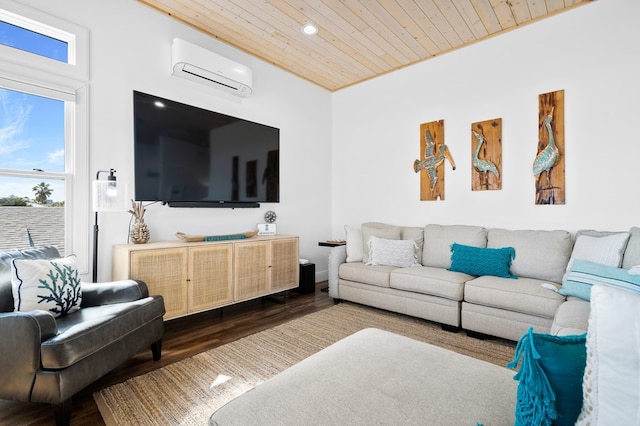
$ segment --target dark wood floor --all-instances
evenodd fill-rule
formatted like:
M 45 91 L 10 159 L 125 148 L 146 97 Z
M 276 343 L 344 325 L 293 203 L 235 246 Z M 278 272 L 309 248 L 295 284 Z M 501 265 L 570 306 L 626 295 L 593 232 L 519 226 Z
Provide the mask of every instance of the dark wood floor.
M 211 311 L 165 322 L 162 359 L 156 363 L 152 360 L 150 350 L 142 352 L 123 365 L 74 396 L 71 425 L 105 425 L 93 399 L 93 393 L 101 389 L 194 355 L 307 314 L 332 306 L 334 302 L 321 288 L 327 285 L 325 281 L 317 284 L 315 293 L 309 294 L 289 293 L 286 301 L 268 298 L 246 302 L 219 310 Z M 54 420 L 49 406 L 45 404 L 29 404 L 0 400 L 0 425 L 54 425 Z

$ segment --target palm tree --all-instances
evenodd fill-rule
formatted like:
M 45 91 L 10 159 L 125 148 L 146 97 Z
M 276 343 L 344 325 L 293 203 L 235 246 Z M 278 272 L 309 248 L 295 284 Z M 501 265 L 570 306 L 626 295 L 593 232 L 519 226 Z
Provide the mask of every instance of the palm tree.
M 40 204 L 45 204 L 48 198 L 52 194 L 53 190 L 50 187 L 48 183 L 42 182 L 32 188 L 35 194 L 35 201 Z

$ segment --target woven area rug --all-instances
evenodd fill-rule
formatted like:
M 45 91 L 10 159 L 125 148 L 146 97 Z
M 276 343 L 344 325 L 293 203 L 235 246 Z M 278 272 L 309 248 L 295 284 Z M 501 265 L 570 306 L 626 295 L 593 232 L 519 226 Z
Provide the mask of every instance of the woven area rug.
M 380 328 L 503 366 L 513 357 L 515 343 L 501 340 L 480 340 L 469 337 L 463 332 L 454 333 L 441 330 L 438 325 L 425 321 L 348 303 L 342 303 L 205 352 L 127 381 L 104 389 L 93 395 L 106 425 L 205 425 L 209 416 L 220 406 L 289 367 L 335 342 L 359 330 L 369 327 Z

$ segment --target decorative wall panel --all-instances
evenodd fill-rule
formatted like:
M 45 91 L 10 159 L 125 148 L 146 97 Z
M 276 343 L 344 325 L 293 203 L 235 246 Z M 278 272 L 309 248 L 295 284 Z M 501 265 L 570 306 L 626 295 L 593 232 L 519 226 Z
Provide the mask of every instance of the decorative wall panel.
M 456 167 L 455 163 L 448 148 L 444 143 L 444 120 L 435 121 L 433 122 L 420 124 L 420 159 L 414 161 L 414 171 L 420 174 L 420 201 L 444 200 L 444 187 L 445 182 L 444 163 L 446 158 L 454 171 Z

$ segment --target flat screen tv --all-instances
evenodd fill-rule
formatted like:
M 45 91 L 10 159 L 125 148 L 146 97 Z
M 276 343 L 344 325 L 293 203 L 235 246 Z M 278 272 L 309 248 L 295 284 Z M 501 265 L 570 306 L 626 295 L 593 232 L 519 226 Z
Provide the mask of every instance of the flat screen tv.
M 134 119 L 134 135 L 135 199 L 139 201 L 160 201 L 172 207 L 258 207 L 260 202 L 279 203 L 279 129 L 140 92 L 133 91 Z

